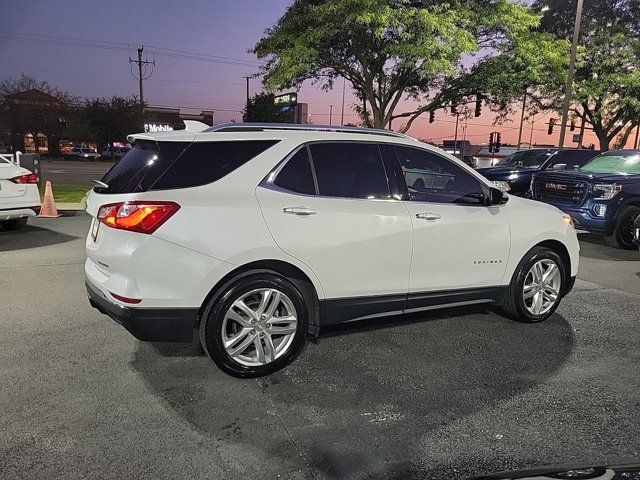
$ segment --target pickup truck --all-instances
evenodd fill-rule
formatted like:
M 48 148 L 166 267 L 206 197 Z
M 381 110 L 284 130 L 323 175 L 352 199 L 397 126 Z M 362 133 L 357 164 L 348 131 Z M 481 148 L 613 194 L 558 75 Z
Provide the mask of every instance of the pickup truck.
M 547 170 L 570 170 L 581 166 L 597 155 L 599 151 L 584 149 L 566 149 L 562 150 L 552 149 L 530 149 L 513 153 L 499 162 L 496 166 L 477 169 L 478 172 L 493 182 L 495 186 L 517 196 L 525 196 L 530 186 L 532 175 L 537 172 Z
M 603 234 L 609 245 L 624 249 L 636 249 L 634 241 L 634 224 L 640 215 L 640 150 L 615 150 L 599 154 L 587 163 L 575 170 L 548 170 L 539 172 L 533 175 L 529 194 L 533 199 L 552 204 L 571 216 L 577 228 Z

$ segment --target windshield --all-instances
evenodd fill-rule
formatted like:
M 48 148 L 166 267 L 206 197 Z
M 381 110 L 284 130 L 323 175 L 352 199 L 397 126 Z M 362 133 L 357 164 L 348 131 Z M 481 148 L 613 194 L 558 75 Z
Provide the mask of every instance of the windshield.
M 633 174 L 640 174 L 640 151 L 631 151 L 629 152 L 613 152 L 604 154 L 596 157 L 579 169 L 583 171 L 595 173 L 610 173 Z
M 81 149 L 80 149 L 82 153 L 93 153 L 93 151 L 91 149 L 87 148 L 83 148 Z
M 500 166 L 519 167 L 534 168 L 541 166 L 551 153 L 546 150 L 529 150 L 514 153 L 508 156 L 495 165 Z

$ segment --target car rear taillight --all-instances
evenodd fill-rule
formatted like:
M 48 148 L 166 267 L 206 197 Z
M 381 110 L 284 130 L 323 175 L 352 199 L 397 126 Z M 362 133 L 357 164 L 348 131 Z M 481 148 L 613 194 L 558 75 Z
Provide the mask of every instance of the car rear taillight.
M 180 209 L 180 205 L 174 202 L 148 201 L 132 201 L 109 204 L 101 206 L 98 212 L 97 219 L 102 223 L 109 227 L 124 230 L 147 234 L 151 234 L 156 230 L 174 214 Z
M 17 177 L 11 178 L 10 181 L 17 184 L 34 184 L 38 182 L 38 177 L 35 173 L 31 173 L 31 174 L 22 175 Z

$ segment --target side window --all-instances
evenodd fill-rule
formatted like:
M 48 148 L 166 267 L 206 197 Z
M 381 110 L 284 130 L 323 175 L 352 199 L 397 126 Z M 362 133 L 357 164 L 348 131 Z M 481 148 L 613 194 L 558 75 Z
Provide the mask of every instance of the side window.
M 280 187 L 293 192 L 311 195 L 314 195 L 316 192 L 311 168 L 306 147 L 302 147 L 296 154 L 291 157 L 279 173 L 273 183 Z
M 484 194 L 481 182 L 457 165 L 450 161 L 433 153 L 419 149 L 401 146 L 395 146 L 395 150 L 403 172 L 408 192 L 408 199 L 415 201 L 477 205 L 484 205 Z
M 368 143 L 318 143 L 310 146 L 312 160 L 317 179 L 319 194 L 323 196 L 359 198 L 364 199 L 385 198 L 391 198 L 389 184 L 378 144 Z
M 212 183 L 222 178 L 274 145 L 278 141 L 230 141 L 198 142 L 192 143 L 152 186 L 154 190 L 162 189 L 194 187 Z

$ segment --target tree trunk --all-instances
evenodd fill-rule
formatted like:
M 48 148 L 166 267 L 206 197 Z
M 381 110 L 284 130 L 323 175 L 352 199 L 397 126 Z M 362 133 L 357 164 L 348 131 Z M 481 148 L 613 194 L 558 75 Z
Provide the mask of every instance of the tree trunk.
M 598 133 L 597 136 L 599 143 L 599 147 L 601 151 L 608 151 L 610 148 L 610 141 L 608 137 L 606 132 L 601 132 L 603 133 Z

